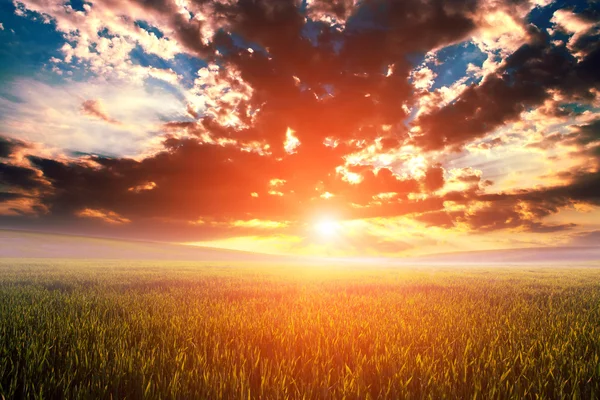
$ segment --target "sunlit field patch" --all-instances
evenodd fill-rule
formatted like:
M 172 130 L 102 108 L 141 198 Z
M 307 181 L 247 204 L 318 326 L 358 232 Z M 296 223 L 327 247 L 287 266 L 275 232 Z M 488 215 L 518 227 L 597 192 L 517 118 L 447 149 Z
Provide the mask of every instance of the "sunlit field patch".
M 597 398 L 600 391 L 600 269 L 593 266 L 566 267 L 412 268 L 293 266 L 273 267 L 205 265 L 186 263 L 11 261 L 0 261 L 0 394 L 6 398 L 97 398 L 266 399 L 461 398 Z

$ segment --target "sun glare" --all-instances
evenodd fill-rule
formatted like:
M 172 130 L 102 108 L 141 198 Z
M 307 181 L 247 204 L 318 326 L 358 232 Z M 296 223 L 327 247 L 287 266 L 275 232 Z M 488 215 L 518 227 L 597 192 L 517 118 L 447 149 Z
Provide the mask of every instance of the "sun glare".
M 331 237 L 337 234 L 339 230 L 340 226 L 338 222 L 330 219 L 322 219 L 315 224 L 315 229 L 321 236 L 326 237 Z

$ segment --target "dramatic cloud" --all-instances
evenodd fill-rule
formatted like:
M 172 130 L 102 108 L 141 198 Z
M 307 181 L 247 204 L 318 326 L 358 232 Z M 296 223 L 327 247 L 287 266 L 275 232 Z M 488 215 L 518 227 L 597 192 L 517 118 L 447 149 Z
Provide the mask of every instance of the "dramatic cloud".
M 7 138 L 0 136 L 0 157 L 5 158 L 6 158 L 10 157 L 17 148 L 25 146 L 22 142 L 12 139 Z
M 36 171 L 31 169 L 2 163 L 0 163 L 0 183 L 9 187 L 14 187 L 24 189 L 33 189 L 39 187 L 40 183 L 37 177 Z
M 131 222 L 131 221 L 111 211 L 98 210 L 90 209 L 83 209 L 77 213 L 77 217 L 88 218 L 94 218 L 99 219 L 107 223 L 112 224 L 122 224 Z
M 473 85 L 463 92 L 455 102 L 429 114 L 421 116 L 417 122 L 421 135 L 416 138 L 417 143 L 428 149 L 438 149 L 447 146 L 461 146 L 470 141 L 483 136 L 509 121 L 514 121 L 528 108 L 540 105 L 557 90 L 572 98 L 592 99 L 596 96 L 592 91 L 600 82 L 600 75 L 597 71 L 600 66 L 600 47 L 579 63 L 559 48 L 553 47 L 546 42 L 547 38 L 537 39 L 543 42 L 525 45 L 510 56 L 499 70 L 493 75 L 487 77 L 480 85 Z
M 589 13 L 577 14 L 571 11 L 563 9 L 560 9 L 555 12 L 551 21 L 556 24 L 558 29 L 562 30 L 568 34 L 572 35 L 568 42 L 568 48 L 579 58 L 586 56 L 585 50 L 580 47 L 585 47 L 586 35 L 598 35 L 598 29 L 600 26 L 600 16 L 596 13 Z
M 438 246 L 461 246 L 443 238 L 450 229 L 467 242 L 476 235 L 487 235 L 500 243 L 497 232 L 525 237 L 531 243 L 562 231 L 589 232 L 598 228 L 556 217 L 569 210 L 600 207 L 600 143 L 598 111 L 600 107 L 600 49 L 598 13 L 593 4 L 567 8 L 547 0 L 362 1 L 255 1 L 93 0 L 78 7 L 66 1 L 15 0 L 15 19 L 42 19 L 63 39 L 41 68 L 57 82 L 45 83 L 29 78 L 15 78 L 0 99 L 0 203 L 11 205 L 0 208 L 11 225 L 54 226 L 66 231 L 208 243 L 245 248 L 243 240 L 317 253 L 323 239 L 311 227 L 330 221 L 339 252 L 400 253 Z

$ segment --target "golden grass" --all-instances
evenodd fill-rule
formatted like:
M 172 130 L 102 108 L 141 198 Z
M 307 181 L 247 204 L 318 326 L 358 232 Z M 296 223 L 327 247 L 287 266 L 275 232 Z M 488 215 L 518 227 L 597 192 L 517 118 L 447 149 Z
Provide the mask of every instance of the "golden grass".
M 147 398 L 264 399 L 463 398 L 596 398 L 600 392 L 600 269 L 593 266 L 568 268 L 542 267 L 470 268 L 433 267 L 403 268 L 300 266 L 271 267 L 125 262 L 7 260 L 0 262 L 0 393 L 6 398 Z

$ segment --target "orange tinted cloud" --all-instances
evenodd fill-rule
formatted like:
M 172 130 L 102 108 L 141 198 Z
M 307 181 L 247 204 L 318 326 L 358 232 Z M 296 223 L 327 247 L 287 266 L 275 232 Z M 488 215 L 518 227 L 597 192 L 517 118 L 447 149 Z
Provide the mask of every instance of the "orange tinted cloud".
M 85 209 L 76 213 L 77 216 L 83 218 L 88 218 L 99 219 L 110 224 L 114 224 L 118 225 L 121 224 L 125 224 L 131 222 L 129 219 L 123 217 L 112 211 L 108 211 L 92 209 Z
M 5 200 L 25 192 L 48 211 L 38 221 L 61 220 L 79 230 L 90 220 L 103 220 L 129 234 L 203 241 L 285 234 L 292 242 L 316 248 L 306 227 L 324 215 L 342 222 L 406 218 L 424 231 L 436 229 L 475 233 L 505 231 L 543 234 L 575 229 L 574 222 L 547 220 L 575 204 L 593 208 L 600 205 L 598 186 L 600 144 L 596 114 L 600 84 L 598 41 L 593 29 L 597 22 L 594 15 L 572 11 L 553 12 L 552 26 L 571 34 L 567 47 L 556 43 L 556 38 L 527 21 L 527 13 L 543 2 L 478 0 L 439 2 L 377 0 L 372 2 L 336 1 L 311 1 L 301 8 L 296 0 L 195 2 L 150 1 L 96 2 L 77 18 L 48 3 L 26 0 L 24 6 L 53 16 L 60 32 L 76 32 L 82 43 L 64 45 L 63 62 L 85 59 L 97 74 L 110 78 L 112 56 L 118 75 L 150 76 L 172 85 L 181 103 L 178 110 L 160 113 L 160 122 L 151 127 L 152 150 L 132 157 L 83 154 L 55 157 L 28 151 L 23 163 L 14 164 L 15 140 L 0 139 L 0 176 Z M 191 79 L 185 88 L 179 70 L 134 66 L 129 56 L 136 46 L 169 60 L 176 54 L 203 57 L 202 67 L 190 72 Z M 451 82 L 440 66 L 442 49 L 461 43 L 479 49 L 487 59 L 482 65 L 465 65 L 465 74 Z M 373 235 L 366 225 L 343 245 L 358 247 L 362 239 L 369 242 L 372 251 L 411 250 L 423 242 Z M 81 113 L 112 125 L 119 124 L 99 99 L 89 99 L 81 104 Z M 546 178 L 521 174 L 535 165 L 526 157 L 500 157 L 516 148 L 542 154 Z M 90 31 L 88 43 L 83 40 L 84 27 L 106 15 L 106 28 L 114 37 L 102 38 Z M 145 21 L 165 36 L 160 38 L 133 24 L 137 20 Z M 92 43 L 99 49 L 97 56 L 89 52 Z M 559 158 L 569 158 L 572 163 L 558 163 Z M 414 64 L 414 54 L 424 56 Z
M 97 118 L 111 124 L 120 124 L 120 122 L 110 117 L 107 112 L 104 105 L 100 99 L 91 99 L 83 101 L 81 108 L 81 112 L 91 117 Z

